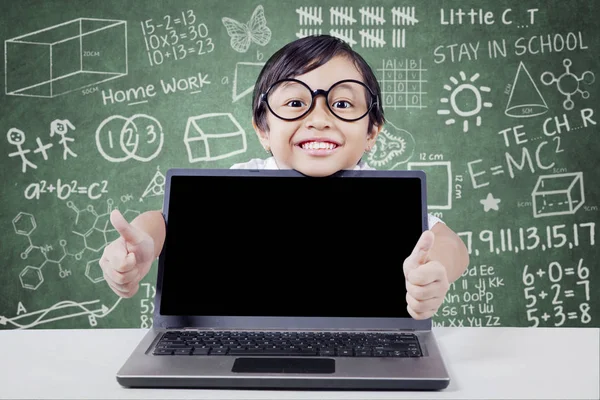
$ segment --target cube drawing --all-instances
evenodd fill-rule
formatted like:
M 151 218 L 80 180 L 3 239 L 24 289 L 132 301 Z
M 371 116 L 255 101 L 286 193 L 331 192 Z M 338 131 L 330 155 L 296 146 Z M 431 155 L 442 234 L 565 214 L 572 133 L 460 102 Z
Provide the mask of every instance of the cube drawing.
M 538 217 L 556 215 L 566 215 L 573 214 L 585 203 L 583 177 L 582 172 L 575 172 L 540 176 L 532 193 L 533 213 L 534 217 Z
M 5 91 L 7 95 L 38 97 L 54 97 L 126 75 L 128 71 L 127 60 L 127 28 L 126 21 L 88 18 L 79 18 L 10 39 L 5 41 Z

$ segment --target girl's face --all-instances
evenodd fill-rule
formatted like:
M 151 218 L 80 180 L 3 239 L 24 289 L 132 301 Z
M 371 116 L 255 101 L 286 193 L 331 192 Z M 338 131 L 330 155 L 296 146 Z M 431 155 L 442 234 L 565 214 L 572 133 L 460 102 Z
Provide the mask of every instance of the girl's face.
M 369 115 L 359 120 L 351 122 L 343 121 L 331 113 L 327 106 L 326 99 L 322 94 L 315 98 L 312 110 L 302 118 L 294 121 L 288 121 L 280 119 L 267 110 L 268 131 L 262 131 L 254 124 L 255 129 L 263 146 L 271 151 L 280 169 L 294 169 L 308 176 L 327 176 L 341 170 L 354 168 L 366 150 L 372 147 L 381 128 L 376 126 L 368 133 Z M 340 80 L 353 79 L 364 82 L 360 73 L 349 58 L 337 56 L 325 64 L 305 74 L 294 77 L 308 85 L 311 90 L 322 89 L 326 90 Z M 345 103 L 338 103 L 334 106 L 343 108 Z M 292 106 L 299 106 L 298 102 L 292 102 Z

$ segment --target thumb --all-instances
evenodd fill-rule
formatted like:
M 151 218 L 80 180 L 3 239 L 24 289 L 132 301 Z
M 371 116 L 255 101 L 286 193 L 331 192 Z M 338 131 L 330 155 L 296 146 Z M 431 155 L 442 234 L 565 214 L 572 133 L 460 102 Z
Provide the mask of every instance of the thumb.
M 117 209 L 116 209 L 111 212 L 110 216 L 110 220 L 112 225 L 128 244 L 136 245 L 140 243 L 144 238 L 141 232 L 130 224 Z
M 429 259 L 429 252 L 433 245 L 434 241 L 434 236 L 433 231 L 427 230 L 423 232 L 413 250 L 411 254 L 408 258 L 405 264 L 405 276 L 409 269 L 410 270 L 415 269 L 419 266 L 425 264 Z

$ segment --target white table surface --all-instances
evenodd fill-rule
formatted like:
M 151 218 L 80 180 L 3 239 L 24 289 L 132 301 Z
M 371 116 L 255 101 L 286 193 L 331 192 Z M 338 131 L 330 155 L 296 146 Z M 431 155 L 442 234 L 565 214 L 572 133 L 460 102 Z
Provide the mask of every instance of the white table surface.
M 115 374 L 145 333 L 145 329 L 29 330 L 0 330 L 0 398 L 21 399 L 215 399 L 368 399 L 422 398 L 467 399 L 599 399 L 599 356 L 600 328 L 461 328 L 434 328 L 442 352 L 446 358 L 452 381 L 448 388 L 439 392 L 362 392 L 210 390 L 190 389 L 130 389 L 121 387 L 116 380 Z

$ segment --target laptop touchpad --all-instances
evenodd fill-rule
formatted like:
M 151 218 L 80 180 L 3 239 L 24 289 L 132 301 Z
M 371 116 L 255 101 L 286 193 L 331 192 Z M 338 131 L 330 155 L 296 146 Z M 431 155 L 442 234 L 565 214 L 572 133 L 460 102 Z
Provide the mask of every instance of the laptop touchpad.
M 242 357 L 236 359 L 231 372 L 242 373 L 303 373 L 310 374 L 319 373 L 326 374 L 335 372 L 335 360 L 326 358 L 296 358 L 282 357 L 278 358 L 260 357 Z

